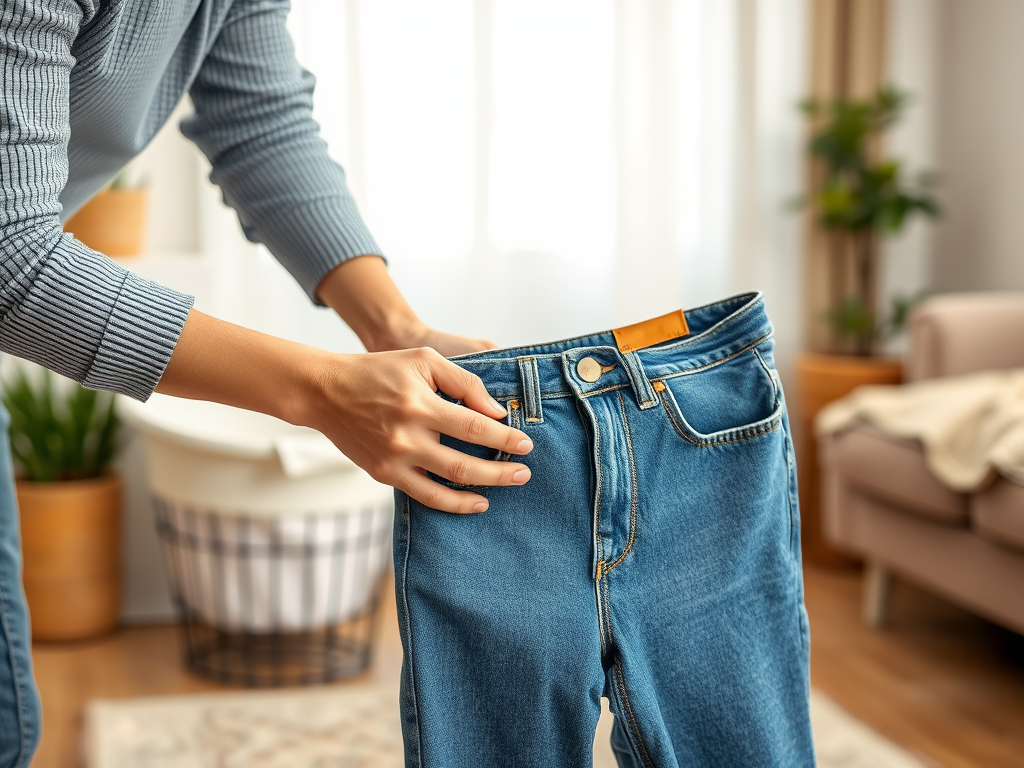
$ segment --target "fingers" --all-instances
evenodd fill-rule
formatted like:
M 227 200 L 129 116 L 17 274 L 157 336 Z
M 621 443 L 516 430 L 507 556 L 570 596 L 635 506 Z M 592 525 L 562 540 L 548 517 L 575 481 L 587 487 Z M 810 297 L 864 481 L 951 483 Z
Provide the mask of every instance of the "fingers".
M 504 418 L 507 412 L 501 405 L 490 396 L 479 377 L 436 354 L 429 360 L 431 376 L 436 387 L 450 396 L 460 400 L 471 409 L 492 418 Z
M 524 465 L 502 461 L 490 461 L 474 457 L 453 449 L 442 446 L 438 446 L 422 459 L 421 466 L 425 469 L 460 485 L 497 486 L 523 485 L 531 478 L 531 470 Z
M 462 441 L 491 448 L 511 454 L 522 455 L 529 453 L 533 448 L 533 443 L 525 433 L 482 415 L 470 409 L 437 398 L 432 419 L 428 422 L 428 426 L 435 431 Z
M 487 510 L 489 503 L 486 498 L 478 494 L 466 491 L 456 491 L 429 479 L 423 474 L 411 471 L 397 486 L 412 498 L 430 508 L 456 514 L 467 514 L 480 513 Z

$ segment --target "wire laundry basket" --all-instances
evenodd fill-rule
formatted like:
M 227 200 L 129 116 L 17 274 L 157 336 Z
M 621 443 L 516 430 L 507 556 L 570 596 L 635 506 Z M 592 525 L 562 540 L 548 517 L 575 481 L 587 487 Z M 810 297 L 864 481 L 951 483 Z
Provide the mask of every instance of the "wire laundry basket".
M 169 588 L 182 626 L 185 666 L 201 675 L 237 685 L 266 686 L 324 683 L 356 675 L 369 666 L 374 619 L 381 585 L 389 564 L 394 493 L 347 460 L 323 435 L 259 414 L 216 404 L 155 396 L 145 404 L 122 402 L 122 415 L 144 436 L 148 480 Z
M 367 668 L 382 577 L 387 564 L 391 529 L 391 508 L 381 505 L 333 515 L 309 515 L 274 518 L 228 515 L 194 509 L 154 494 L 154 508 L 173 597 L 183 630 L 186 665 L 199 674 L 222 681 L 251 686 L 299 685 L 328 682 L 356 675 Z

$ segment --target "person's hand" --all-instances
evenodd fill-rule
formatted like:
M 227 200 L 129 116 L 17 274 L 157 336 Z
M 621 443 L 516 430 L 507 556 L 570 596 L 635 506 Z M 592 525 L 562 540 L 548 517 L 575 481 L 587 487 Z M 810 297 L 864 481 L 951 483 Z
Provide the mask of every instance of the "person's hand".
M 368 351 L 375 352 L 423 347 L 431 347 L 446 357 L 476 352 L 497 347 L 493 342 L 448 334 L 430 328 L 421 321 L 395 286 L 382 259 L 375 256 L 362 256 L 350 259 L 336 267 L 323 278 L 316 291 L 319 298 L 334 310 L 356 333 Z
M 497 421 L 506 415 L 505 409 L 490 397 L 479 378 L 447 360 L 436 350 L 424 347 L 409 350 L 353 355 L 328 355 L 316 365 L 315 388 L 308 400 L 304 422 L 328 436 L 343 452 L 378 481 L 398 488 L 430 508 L 456 513 L 484 512 L 489 502 L 480 494 L 452 489 L 428 478 L 427 471 L 463 485 L 494 486 L 522 485 L 532 474 L 525 465 L 508 461 L 487 461 L 441 445 L 440 434 L 512 454 L 524 455 L 534 447 L 526 434 Z M 437 389 L 463 402 L 464 406 L 448 402 L 436 394 Z
M 350 355 L 335 354 L 242 328 L 192 310 L 156 390 L 174 396 L 210 400 L 267 414 L 321 431 L 358 465 L 380 482 L 395 486 L 427 506 L 444 511 L 463 513 L 485 511 L 488 501 L 478 493 L 453 490 L 428 478 L 427 471 L 460 484 L 484 486 L 522 485 L 530 479 L 530 470 L 519 462 L 483 460 L 440 445 L 441 434 L 515 455 L 527 454 L 533 446 L 525 434 L 500 422 L 506 411 L 489 396 L 480 379 L 428 348 Z M 438 389 L 466 405 L 452 404 L 437 395 Z
M 432 348 L 445 357 L 467 354 L 498 348 L 496 344 L 488 340 L 468 338 L 439 331 L 424 325 L 420 325 L 405 331 L 401 338 L 393 339 L 393 349 L 404 349 L 422 347 Z

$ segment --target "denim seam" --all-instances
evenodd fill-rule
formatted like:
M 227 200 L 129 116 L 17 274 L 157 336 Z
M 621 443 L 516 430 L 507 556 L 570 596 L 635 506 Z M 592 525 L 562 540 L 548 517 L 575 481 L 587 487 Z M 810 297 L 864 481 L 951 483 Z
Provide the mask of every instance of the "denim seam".
M 729 305 L 742 304 L 739 308 L 732 311 L 713 325 L 700 333 L 663 347 L 657 347 L 658 351 L 671 350 L 713 337 L 723 331 L 730 329 L 738 321 L 756 311 L 763 310 L 764 302 L 763 295 L 759 292 L 751 292 L 729 297 L 724 300 L 690 308 L 687 313 Z M 534 346 L 521 346 L 506 348 L 499 351 L 505 356 L 500 358 L 474 357 L 482 352 L 453 356 L 448 359 L 461 365 L 487 363 L 504 363 L 517 356 L 512 353 L 522 351 L 539 359 L 559 357 L 564 353 L 564 349 L 557 352 L 537 352 L 538 348 L 557 348 L 572 343 L 577 347 L 608 347 L 607 344 L 587 343 L 601 340 L 605 332 L 600 332 L 595 334 L 561 339 Z
M 520 371 L 521 383 L 523 390 L 523 404 L 525 408 L 525 422 L 533 424 L 543 423 L 543 413 L 541 403 L 541 390 L 536 358 L 532 357 L 522 357 L 518 359 Z
M 594 450 L 596 483 L 594 509 L 594 529 L 595 545 L 598 549 L 599 559 L 597 565 L 597 574 L 601 573 L 603 569 L 603 544 L 598 543 L 603 495 L 603 473 L 602 468 L 600 432 L 596 417 L 591 410 L 590 416 L 594 425 Z
M 786 489 L 789 533 L 789 544 L 788 549 L 791 558 L 795 561 L 796 557 L 794 553 L 794 539 L 795 529 L 793 495 L 794 463 L 790 442 L 787 438 L 784 443 L 786 453 L 787 473 L 787 487 Z
M 622 663 L 620 657 L 615 663 L 614 668 L 618 681 L 618 686 L 619 695 L 631 721 L 634 738 L 642 753 L 641 757 L 646 765 L 654 768 L 654 763 L 641 733 L 639 724 L 630 702 L 626 687 Z
M 541 394 L 541 399 L 550 399 L 570 397 L 575 396 L 575 393 L 571 391 L 554 391 L 556 392 L 544 393 Z M 519 395 L 493 395 L 494 399 L 500 402 L 509 402 L 507 401 L 518 399 Z
M 600 389 L 587 392 L 581 392 L 579 397 L 586 398 L 618 389 L 628 388 L 631 385 L 628 383 L 620 383 L 622 384 L 611 385 Z
M 593 523 L 592 531 L 595 561 L 594 568 L 595 602 L 598 613 L 599 625 L 599 638 L 602 656 L 606 651 L 607 647 L 604 629 L 604 608 L 601 601 L 600 586 L 604 563 L 603 558 L 604 551 L 603 544 L 599 531 L 603 484 L 603 474 L 602 470 L 600 430 L 597 420 L 592 408 L 583 398 L 579 402 L 587 412 L 594 430 L 594 444 L 592 453 L 594 458 L 595 476 L 595 489 L 592 513 Z
M 610 648 L 613 644 L 613 640 L 610 614 L 611 610 L 610 599 L 610 589 L 608 580 L 603 580 L 604 604 L 605 608 L 602 612 L 602 619 L 603 625 L 601 628 L 605 642 Z
M 753 349 L 756 353 L 756 348 L 771 338 L 773 334 L 769 333 L 757 339 L 738 350 L 716 359 L 706 364 L 672 373 L 656 376 L 656 380 L 664 380 L 699 373 L 727 362 L 736 358 Z
M 660 349 L 673 349 L 690 344 L 698 340 L 703 340 L 711 337 L 726 329 L 744 316 L 755 310 L 758 306 L 763 304 L 763 299 L 759 292 L 746 304 L 739 309 L 729 314 L 704 331 L 692 337 L 686 338 L 674 344 L 658 348 Z M 712 308 L 721 303 L 728 303 L 727 302 L 716 302 L 687 310 L 691 312 Z M 735 298 L 744 298 L 743 295 Z
M 542 393 L 541 399 L 552 399 L 559 398 L 572 397 L 576 394 L 571 391 L 558 391 L 550 393 Z
M 638 502 L 637 473 L 628 420 L 623 398 L 620 391 L 618 395 L 627 447 L 627 452 L 630 466 L 632 483 L 631 488 L 630 517 L 629 532 L 626 544 L 622 552 L 616 560 L 603 569 L 605 576 L 621 563 L 632 549 L 634 543 L 636 527 Z
M 408 574 L 412 535 L 410 501 L 408 495 L 403 493 L 403 514 L 407 517 L 404 561 L 402 571 L 402 598 L 405 615 L 405 628 L 406 641 L 409 651 L 408 675 L 410 680 L 410 688 L 416 732 L 417 764 L 422 768 L 423 751 L 415 673 L 413 669 L 413 652 L 412 625 L 408 599 Z
M 19 752 L 15 766 L 21 766 L 28 752 L 28 736 L 26 726 L 28 715 L 20 672 L 20 666 L 15 657 L 15 650 L 14 645 L 17 641 L 16 637 L 11 630 L 9 619 L 9 602 L 7 592 L 4 588 L 2 579 L 0 581 L 0 620 L 3 624 L 3 630 L 7 638 L 8 654 L 14 691 L 17 701 L 17 709 L 19 720 Z
M 774 390 L 775 399 L 778 401 L 780 394 L 780 384 L 777 379 L 776 374 L 768 365 L 758 348 L 755 346 L 752 350 L 758 359 L 762 367 L 772 383 Z
M 632 730 L 627 726 L 626 731 L 632 734 L 635 749 L 637 746 L 642 753 L 641 758 L 648 767 L 655 768 L 640 730 L 639 724 L 631 705 L 626 689 L 624 673 L 620 656 L 612 665 L 618 677 L 615 687 L 619 697 L 632 723 Z M 601 613 L 602 621 L 602 646 L 610 648 L 615 646 L 610 617 L 611 608 L 609 580 L 605 578 L 603 582 L 604 604 L 604 609 Z
M 700 440 L 693 437 L 686 432 L 678 422 L 671 403 L 666 397 L 665 392 L 660 393 L 664 410 L 677 433 L 688 442 L 699 447 L 709 447 L 726 444 L 743 442 L 766 435 L 778 428 L 782 420 L 782 406 L 780 405 L 773 414 L 760 422 L 747 426 L 725 431 L 725 434 L 735 436 L 714 440 Z

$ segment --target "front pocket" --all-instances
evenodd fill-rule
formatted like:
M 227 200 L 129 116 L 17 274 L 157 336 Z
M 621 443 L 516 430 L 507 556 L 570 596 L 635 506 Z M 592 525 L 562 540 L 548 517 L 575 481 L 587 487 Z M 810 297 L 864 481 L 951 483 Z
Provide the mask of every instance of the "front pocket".
M 440 441 L 443 446 L 448 447 L 473 457 L 493 461 L 506 461 L 510 460 L 510 454 L 501 451 L 477 444 L 470 443 L 442 434 Z M 520 406 L 518 400 L 513 399 L 505 403 L 507 415 L 503 423 L 516 429 L 520 429 Z M 477 490 L 487 486 L 458 483 L 430 472 L 427 472 L 428 477 L 432 480 L 453 489 L 460 490 Z
M 702 369 L 658 380 L 654 382 L 667 416 L 678 433 L 689 442 L 700 445 L 713 445 L 749 439 L 773 430 L 781 421 L 783 407 L 781 391 L 777 376 L 755 347 L 724 361 Z

